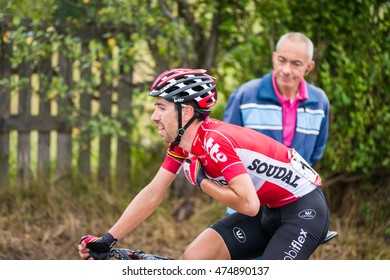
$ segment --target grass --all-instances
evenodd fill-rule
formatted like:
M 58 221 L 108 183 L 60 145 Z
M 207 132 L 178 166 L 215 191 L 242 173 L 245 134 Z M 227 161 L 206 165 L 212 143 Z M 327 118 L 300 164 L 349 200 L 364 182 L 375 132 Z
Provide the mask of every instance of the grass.
M 115 188 L 109 192 L 101 189 L 96 182 L 85 181 L 81 178 L 75 178 L 70 180 L 46 186 L 32 186 L 27 189 L 17 189 L 1 190 L 0 201 L 0 259 L 78 259 L 76 247 L 80 237 L 85 234 L 104 234 L 117 219 L 135 194 L 127 187 Z M 389 194 L 389 185 L 384 185 L 380 190 L 372 188 L 345 187 L 337 191 L 342 192 L 343 201 L 331 215 L 331 229 L 338 231 L 339 237 L 327 244 L 319 247 L 311 259 L 340 259 L 347 260 L 390 259 L 389 212 L 388 202 Z M 172 192 L 166 198 L 161 206 L 148 220 L 120 242 L 117 246 L 137 249 L 178 258 L 192 240 L 215 220 L 224 215 L 225 207 L 198 191 L 192 198 L 196 211 L 189 219 L 178 223 L 173 216 L 174 210 L 181 202 Z M 383 206 L 373 202 L 385 201 Z M 387 196 L 387 200 L 379 199 Z M 363 207 L 362 201 L 366 203 Z

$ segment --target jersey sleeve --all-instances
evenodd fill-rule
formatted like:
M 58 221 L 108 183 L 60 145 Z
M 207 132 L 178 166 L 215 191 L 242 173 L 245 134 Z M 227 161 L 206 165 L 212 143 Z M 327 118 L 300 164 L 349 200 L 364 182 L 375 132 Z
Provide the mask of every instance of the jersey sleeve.
M 244 165 L 241 161 L 237 161 L 234 165 L 227 166 L 223 171 L 222 173 L 227 182 L 228 182 L 233 178 L 239 175 L 248 173 Z
M 171 151 L 171 144 L 169 144 L 165 159 L 162 165 L 163 168 L 172 173 L 177 174 L 180 170 L 182 164 L 185 159 L 188 155 L 188 153 L 183 150 L 183 149 L 179 147 L 175 147 L 173 151 Z
M 228 182 L 233 178 L 239 175 L 243 174 L 248 173 L 246 169 L 244 164 L 236 153 L 234 149 L 228 149 L 230 150 L 225 150 L 227 155 L 229 159 L 228 162 L 219 162 L 218 164 L 221 169 L 221 172 L 226 181 Z

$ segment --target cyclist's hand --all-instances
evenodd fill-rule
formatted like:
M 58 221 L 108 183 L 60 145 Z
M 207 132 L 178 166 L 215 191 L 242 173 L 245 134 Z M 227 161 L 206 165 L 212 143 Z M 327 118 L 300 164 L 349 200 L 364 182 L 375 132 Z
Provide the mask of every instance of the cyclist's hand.
M 79 245 L 79 254 L 83 259 L 87 259 L 104 260 L 108 258 L 108 254 L 110 250 L 117 241 L 110 233 L 107 233 L 101 237 L 98 237 L 90 235 L 83 236 L 80 240 Z
M 187 158 L 183 164 L 183 168 L 184 174 L 186 178 L 191 184 L 196 186 L 201 190 L 202 190 L 200 186 L 201 183 L 204 179 L 208 179 L 206 175 L 200 162 L 197 157 L 192 157 L 191 159 Z

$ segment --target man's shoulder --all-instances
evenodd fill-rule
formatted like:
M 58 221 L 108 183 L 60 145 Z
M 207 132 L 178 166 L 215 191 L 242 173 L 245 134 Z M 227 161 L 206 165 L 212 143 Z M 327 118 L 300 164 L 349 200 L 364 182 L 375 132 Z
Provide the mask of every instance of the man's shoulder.
M 272 78 L 271 73 L 269 73 L 259 78 L 256 78 L 248 81 L 242 84 L 236 89 L 236 93 L 245 95 L 247 93 L 251 93 L 263 91 L 269 92 L 272 87 Z
M 317 86 L 306 81 L 306 83 L 308 90 L 314 91 L 314 92 L 318 93 L 325 94 L 325 91 L 321 88 Z
M 245 82 L 241 84 L 238 88 L 248 88 L 259 87 L 259 85 L 263 82 L 261 81 L 267 80 L 271 73 L 268 73 L 264 75 L 264 76 L 252 79 Z
M 241 91 L 253 90 L 254 88 L 258 88 L 260 86 L 262 79 L 263 78 L 258 78 L 250 80 L 246 82 L 245 82 L 238 87 Z
M 322 100 L 328 103 L 329 103 L 328 97 L 323 89 L 319 87 L 314 85 L 307 82 L 308 83 L 306 83 L 309 95 L 309 99 L 313 99 Z

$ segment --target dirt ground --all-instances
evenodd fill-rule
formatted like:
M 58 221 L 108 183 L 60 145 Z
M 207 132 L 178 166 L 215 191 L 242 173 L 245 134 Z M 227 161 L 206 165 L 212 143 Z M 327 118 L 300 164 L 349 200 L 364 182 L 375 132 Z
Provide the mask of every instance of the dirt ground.
M 17 198 L 0 196 L 0 260 L 78 260 L 77 244 L 81 236 L 86 234 L 103 235 L 117 219 L 125 207 L 125 204 L 99 208 L 94 197 L 94 207 L 88 206 L 82 208 L 78 207 L 80 201 L 74 201 L 68 205 L 66 195 L 61 195 L 64 201 L 49 199 L 45 200 L 41 197 L 25 199 L 18 194 Z M 196 209 L 189 218 L 183 217 L 179 222 L 176 210 L 183 202 L 177 201 L 164 203 L 150 218 L 133 232 L 117 243 L 116 247 L 123 247 L 171 257 L 179 258 L 184 250 L 195 237 L 212 223 L 224 215 L 225 207 L 200 195 L 192 200 L 193 205 Z M 390 259 L 390 241 L 386 232 L 390 224 L 374 223 L 375 232 L 367 231 L 366 225 L 358 223 L 353 216 L 354 211 L 349 203 L 350 212 L 331 213 L 331 224 L 330 229 L 338 231 L 339 236 L 327 244 L 320 246 L 310 259 L 339 260 L 349 260 Z M 104 199 L 111 200 L 111 198 L 104 194 Z

